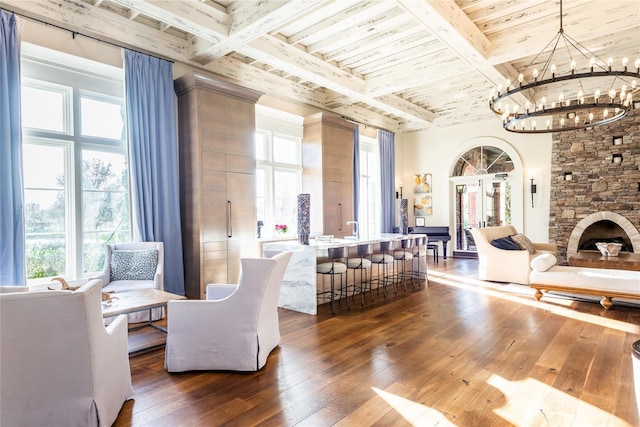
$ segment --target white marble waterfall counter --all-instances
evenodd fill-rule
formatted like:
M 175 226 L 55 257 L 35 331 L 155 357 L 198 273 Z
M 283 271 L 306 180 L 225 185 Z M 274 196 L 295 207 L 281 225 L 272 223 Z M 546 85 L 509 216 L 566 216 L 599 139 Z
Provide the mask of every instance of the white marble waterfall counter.
M 279 306 L 284 308 L 309 314 L 317 315 L 317 289 L 316 266 L 318 259 L 327 256 L 328 247 L 356 247 L 361 244 L 375 244 L 384 241 L 394 241 L 409 238 L 426 237 L 426 235 L 415 234 L 407 235 L 387 233 L 371 238 L 357 240 L 353 239 L 336 239 L 329 243 L 316 243 L 313 238 L 310 245 L 301 245 L 296 240 L 272 242 L 265 242 L 262 246 L 263 256 L 270 257 L 285 251 L 291 251 L 292 255 L 283 280 L 279 300 Z

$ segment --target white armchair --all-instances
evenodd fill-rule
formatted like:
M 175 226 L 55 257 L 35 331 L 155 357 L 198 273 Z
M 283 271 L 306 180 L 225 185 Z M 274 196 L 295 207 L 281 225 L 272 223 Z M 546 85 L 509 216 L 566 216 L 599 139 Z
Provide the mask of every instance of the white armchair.
M 164 258 L 164 248 L 162 242 L 131 242 L 127 243 L 105 244 L 105 260 L 103 270 L 97 275 L 90 279 L 99 279 L 102 283 L 103 292 L 120 292 L 150 288 L 164 290 L 163 272 Z M 145 322 L 149 321 L 149 311 L 128 314 L 128 323 Z M 157 308 L 152 310 L 152 321 L 164 318 L 164 309 Z
M 241 258 L 241 276 L 238 285 L 221 285 L 211 284 L 207 286 L 206 300 L 192 300 L 170 301 L 168 305 L 168 332 L 165 351 L 165 367 L 170 372 L 178 372 L 191 370 L 214 370 L 257 371 L 265 365 L 269 354 L 280 342 L 279 320 L 277 308 L 281 284 L 292 252 L 284 252 L 271 258 Z
M 471 230 L 477 249 L 479 264 L 478 275 L 480 280 L 484 280 L 515 283 L 529 285 L 530 267 L 530 260 L 541 253 L 551 253 L 557 256 L 557 248 L 555 244 L 549 243 L 533 243 L 536 251 L 533 255 L 527 250 L 510 250 L 500 249 L 491 244 L 492 240 L 518 234 L 516 228 L 512 225 L 476 228 Z
M 0 426 L 109 426 L 113 424 L 124 402 L 133 395 L 127 343 L 127 321 L 124 315 L 117 317 L 106 329 L 102 318 L 100 283 L 95 279 L 75 291 L 44 291 L 0 293 Z

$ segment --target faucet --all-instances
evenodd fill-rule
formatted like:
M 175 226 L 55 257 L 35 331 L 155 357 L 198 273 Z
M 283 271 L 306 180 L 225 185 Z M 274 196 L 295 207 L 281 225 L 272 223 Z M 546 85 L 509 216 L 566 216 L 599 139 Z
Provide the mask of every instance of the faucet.
M 354 226 L 352 235 L 355 236 L 356 239 L 359 240 L 359 233 L 358 222 L 356 221 L 347 221 L 347 225 L 353 224 Z

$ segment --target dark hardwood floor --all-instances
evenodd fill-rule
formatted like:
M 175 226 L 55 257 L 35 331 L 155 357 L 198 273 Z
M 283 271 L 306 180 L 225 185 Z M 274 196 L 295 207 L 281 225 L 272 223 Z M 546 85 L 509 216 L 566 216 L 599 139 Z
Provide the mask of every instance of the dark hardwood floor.
M 640 338 L 640 308 L 618 306 L 607 312 L 597 303 L 547 297 L 538 303 L 527 286 L 480 282 L 476 278 L 477 260 L 442 258 L 436 266 L 429 261 L 431 284 L 384 297 L 376 295 L 361 308 L 359 298 L 350 312 L 343 300 L 334 317 L 325 303 L 317 317 L 280 309 L 281 344 L 271 355 L 265 367 L 256 373 L 206 372 L 170 374 L 164 370 L 164 348 L 130 356 L 135 396 L 123 406 L 115 426 L 315 426 L 504 426 L 640 426 L 634 391 L 632 343 Z M 131 341 L 146 339 L 142 330 L 131 334 Z

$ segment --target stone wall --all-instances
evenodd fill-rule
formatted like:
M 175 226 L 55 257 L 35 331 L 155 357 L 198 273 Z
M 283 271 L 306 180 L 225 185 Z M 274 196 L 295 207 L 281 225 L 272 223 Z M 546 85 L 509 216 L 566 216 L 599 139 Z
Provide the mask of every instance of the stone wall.
M 551 178 L 549 232 L 550 240 L 557 244 L 561 263 L 566 263 L 567 244 L 572 231 L 580 220 L 595 212 L 610 211 L 622 215 L 640 230 L 640 108 L 636 108 L 620 121 L 590 130 L 571 131 L 554 133 L 551 163 Z M 618 145 L 613 144 L 614 137 L 622 137 L 622 143 Z M 620 163 L 614 163 L 614 155 L 623 155 Z M 572 175 L 572 180 L 565 180 L 565 175 L 569 171 Z

